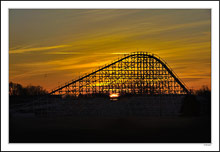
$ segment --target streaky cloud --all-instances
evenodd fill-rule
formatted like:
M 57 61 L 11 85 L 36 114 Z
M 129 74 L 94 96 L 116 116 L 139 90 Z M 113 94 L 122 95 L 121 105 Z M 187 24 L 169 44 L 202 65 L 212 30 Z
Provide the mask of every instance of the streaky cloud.
M 12 54 L 24 53 L 38 51 L 42 51 L 54 49 L 61 48 L 69 47 L 72 45 L 55 45 L 57 46 L 53 46 L 41 47 L 30 48 L 18 49 L 10 50 L 9 53 Z

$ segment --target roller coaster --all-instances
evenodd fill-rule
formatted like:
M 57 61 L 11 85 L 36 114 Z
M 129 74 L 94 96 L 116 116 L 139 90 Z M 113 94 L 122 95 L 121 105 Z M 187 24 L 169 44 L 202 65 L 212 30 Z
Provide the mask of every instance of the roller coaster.
M 189 92 L 185 84 L 169 66 L 166 62 L 157 55 L 146 52 L 135 52 L 124 56 L 116 60 L 109 64 L 102 66 L 88 74 L 86 74 L 76 79 L 70 81 L 52 90 L 49 94 L 52 95 L 69 95 L 77 97 L 81 95 L 91 96 L 97 94 L 115 94 L 113 93 L 122 94 L 144 94 L 149 95 L 172 94 L 188 94 Z

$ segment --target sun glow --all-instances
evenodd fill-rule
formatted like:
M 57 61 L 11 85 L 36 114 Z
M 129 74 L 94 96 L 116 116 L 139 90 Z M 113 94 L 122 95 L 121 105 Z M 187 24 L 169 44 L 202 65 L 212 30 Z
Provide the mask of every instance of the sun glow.
M 117 93 L 113 93 L 109 95 L 111 99 L 112 98 L 116 98 L 119 97 L 119 94 Z

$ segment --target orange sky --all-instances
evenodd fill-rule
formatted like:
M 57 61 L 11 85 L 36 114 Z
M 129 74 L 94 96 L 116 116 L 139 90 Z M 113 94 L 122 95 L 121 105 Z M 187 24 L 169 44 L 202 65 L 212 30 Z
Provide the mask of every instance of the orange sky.
M 85 9 L 77 10 L 26 10 L 10 9 L 9 14 L 9 80 L 24 85 L 40 85 L 49 90 L 65 82 L 75 78 L 97 67 L 110 62 L 126 53 L 138 51 L 146 51 L 156 54 L 165 60 L 169 65 L 185 83 L 189 88 L 197 89 L 204 85 L 211 87 L 211 12 L 209 9 L 183 10 L 185 9 L 175 10 L 166 9 L 162 10 L 142 10 L 138 9 L 130 10 L 89 10 Z

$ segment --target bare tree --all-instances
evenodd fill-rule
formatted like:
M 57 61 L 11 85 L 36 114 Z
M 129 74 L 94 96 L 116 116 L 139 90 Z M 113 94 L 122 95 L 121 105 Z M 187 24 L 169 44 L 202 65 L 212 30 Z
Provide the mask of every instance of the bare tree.
M 22 85 L 16 83 L 10 82 L 9 85 L 9 95 L 12 96 L 31 96 L 40 95 L 44 95 L 48 93 L 45 89 L 42 89 L 44 88 L 40 86 L 36 86 L 28 85 L 27 87 L 23 87 Z
M 199 95 L 207 97 L 211 97 L 211 90 L 207 87 L 209 86 L 204 86 L 206 85 L 202 86 L 202 88 L 196 91 L 196 95 Z

